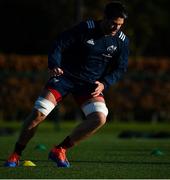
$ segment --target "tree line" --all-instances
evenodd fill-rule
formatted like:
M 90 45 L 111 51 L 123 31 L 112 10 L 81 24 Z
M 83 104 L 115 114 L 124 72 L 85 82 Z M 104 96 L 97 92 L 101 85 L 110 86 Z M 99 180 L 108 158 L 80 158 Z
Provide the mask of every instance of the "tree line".
M 170 75 L 169 77 L 170 69 L 170 60 L 168 59 L 142 58 L 137 61 L 130 59 L 129 64 L 129 68 L 124 78 L 111 88 L 108 93 L 105 94 L 107 105 L 109 109 L 109 114 L 108 119 L 111 120 L 130 121 L 134 120 L 141 121 L 170 121 Z M 0 92 L 1 96 L 0 101 L 0 119 L 9 120 L 23 120 L 27 114 L 31 111 L 35 101 L 47 80 L 48 79 L 47 70 L 47 56 L 9 55 L 0 54 L 0 70 L 1 74 L 0 79 Z M 72 96 L 68 96 L 60 105 L 57 111 L 61 118 L 69 120 L 80 118 L 82 115 L 78 106 L 73 100 Z M 55 113 L 55 117 L 56 117 L 56 110 Z

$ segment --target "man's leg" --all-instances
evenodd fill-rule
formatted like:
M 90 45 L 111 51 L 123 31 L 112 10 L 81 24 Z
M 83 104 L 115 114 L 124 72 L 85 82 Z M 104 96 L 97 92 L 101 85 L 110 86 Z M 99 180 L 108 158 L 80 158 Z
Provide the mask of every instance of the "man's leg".
M 92 98 L 81 105 L 81 107 L 86 117 L 86 120 L 80 123 L 72 132 L 69 136 L 70 141 L 71 143 L 67 145 L 69 146 L 76 144 L 80 141 L 92 135 L 105 124 L 108 111 L 103 97 L 94 97 L 96 98 Z
M 24 122 L 23 127 L 20 134 L 16 144 L 13 152 L 5 164 L 7 166 L 14 167 L 18 165 L 20 156 L 21 156 L 22 152 L 25 148 L 27 144 L 34 135 L 38 126 L 46 117 L 53 109 L 57 103 L 55 98 L 53 94 L 48 90 L 45 89 L 35 103 L 35 105 L 32 111 L 29 116 L 28 116 Z
M 100 128 L 105 124 L 107 115 L 108 114 L 108 110 L 105 104 L 104 98 L 98 97 L 97 97 L 89 100 L 85 103 L 82 105 L 82 109 L 85 114 L 87 118 L 86 120 L 81 123 L 73 130 L 71 134 L 64 139 L 61 143 L 52 149 L 52 151 L 54 151 L 60 149 L 64 149 L 65 152 L 68 148 L 70 148 L 76 144 L 92 135 Z
M 94 112 L 87 116 L 87 119 L 77 126 L 69 136 L 71 141 L 73 145 L 78 143 L 78 142 L 87 138 L 94 134 L 94 133 L 104 125 L 106 121 L 106 117 L 103 113 L 99 112 Z
M 38 126 L 47 116 L 53 109 L 56 105 L 57 104 L 56 100 L 54 96 L 50 91 L 45 89 L 41 94 L 37 101 L 36 100 L 35 105 L 31 113 L 26 119 L 23 125 L 23 127 L 21 131 L 20 135 L 17 142 L 20 144 L 25 145 L 29 142 L 29 141 L 34 135 L 36 131 Z

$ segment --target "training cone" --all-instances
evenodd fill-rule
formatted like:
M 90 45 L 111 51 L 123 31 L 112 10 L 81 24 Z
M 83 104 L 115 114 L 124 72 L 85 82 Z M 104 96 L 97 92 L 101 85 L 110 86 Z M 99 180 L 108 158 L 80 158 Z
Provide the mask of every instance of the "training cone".
M 33 161 L 26 160 L 28 161 L 24 161 L 23 166 L 35 166 L 37 165 L 32 162 Z
M 41 151 L 45 151 L 47 149 L 45 145 L 41 144 L 39 144 L 34 148 Z
M 165 154 L 160 150 L 158 149 L 154 149 L 151 153 L 151 155 L 160 156 Z

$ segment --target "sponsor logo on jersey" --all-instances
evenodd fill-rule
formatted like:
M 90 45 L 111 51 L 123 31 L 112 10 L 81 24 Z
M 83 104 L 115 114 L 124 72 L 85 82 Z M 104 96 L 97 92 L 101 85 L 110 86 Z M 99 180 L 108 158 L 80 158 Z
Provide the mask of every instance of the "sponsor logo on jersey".
M 103 54 L 105 53 L 101 54 L 105 57 L 110 58 L 112 58 L 112 55 L 108 54 Z
M 112 45 L 108 47 L 107 46 L 107 50 L 108 54 L 103 53 L 102 55 L 105 57 L 110 58 L 112 58 L 112 54 L 114 53 L 115 50 L 116 52 L 117 46 Z
M 115 50 L 116 52 L 117 46 L 112 45 L 108 47 L 107 46 L 107 50 L 109 53 L 113 53 Z

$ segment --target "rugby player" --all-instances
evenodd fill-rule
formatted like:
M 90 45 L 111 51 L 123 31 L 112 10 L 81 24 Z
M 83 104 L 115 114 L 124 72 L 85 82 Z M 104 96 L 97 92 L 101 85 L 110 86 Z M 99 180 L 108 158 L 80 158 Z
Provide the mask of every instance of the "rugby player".
M 127 13 L 126 9 L 122 3 L 117 1 L 108 3 L 105 7 L 103 19 L 98 20 L 89 19 L 80 23 L 68 30 L 60 34 L 55 41 L 54 44 L 49 52 L 48 59 L 48 65 L 50 77 L 36 101 L 32 111 L 26 119 L 17 142 L 16 142 L 14 150 L 5 163 L 5 166 L 10 167 L 14 167 L 18 166 L 21 155 L 27 144 L 34 135 L 39 124 L 46 119 L 49 114 L 59 102 L 63 100 L 64 97 L 71 93 L 86 117 L 86 120 L 81 122 L 66 138 L 54 147 L 53 146 L 49 154 L 49 159 L 55 162 L 58 167 L 69 167 L 70 163 L 67 159 L 66 154 L 67 150 L 77 144 L 81 141 L 89 137 L 105 124 L 108 113 L 108 109 L 105 103 L 104 93 L 108 90 L 110 86 L 115 84 L 123 75 L 127 70 L 128 65 L 129 43 L 128 37 L 123 33 L 121 28 L 127 18 Z

